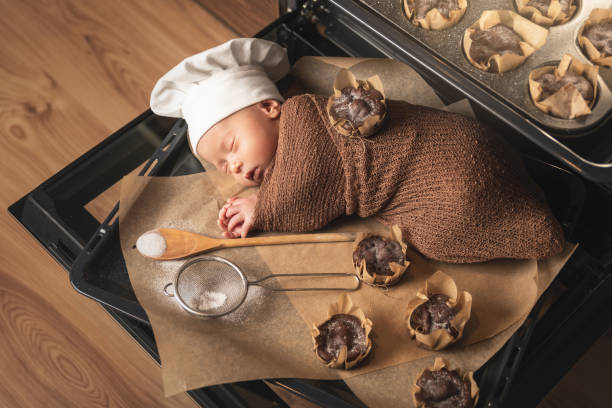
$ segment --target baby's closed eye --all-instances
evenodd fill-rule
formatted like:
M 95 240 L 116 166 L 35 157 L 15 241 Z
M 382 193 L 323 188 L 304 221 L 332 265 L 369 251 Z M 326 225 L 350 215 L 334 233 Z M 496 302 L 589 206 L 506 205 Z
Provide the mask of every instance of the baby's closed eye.
M 224 152 L 233 152 L 236 139 L 235 135 L 233 132 L 229 132 L 225 134 L 224 139 L 222 144 Z

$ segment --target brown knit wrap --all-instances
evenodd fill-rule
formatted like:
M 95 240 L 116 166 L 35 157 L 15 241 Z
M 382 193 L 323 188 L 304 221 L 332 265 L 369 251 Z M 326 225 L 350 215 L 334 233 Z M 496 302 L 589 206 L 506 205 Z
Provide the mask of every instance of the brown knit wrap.
M 319 229 L 343 214 L 356 214 L 361 217 L 377 216 L 384 224 L 400 226 L 407 242 L 424 255 L 435 260 L 457 263 L 477 262 L 497 258 L 541 259 L 559 252 L 562 248 L 563 232 L 551 213 L 542 193 L 530 179 L 518 156 L 506 142 L 475 120 L 456 114 L 396 101 L 388 101 L 388 115 L 385 125 L 372 139 L 364 140 L 342 136 L 331 127 L 325 112 L 326 97 L 301 95 L 289 99 L 282 105 L 277 152 L 272 166 L 265 176 L 259 192 L 255 215 L 255 228 L 266 231 L 304 232 Z

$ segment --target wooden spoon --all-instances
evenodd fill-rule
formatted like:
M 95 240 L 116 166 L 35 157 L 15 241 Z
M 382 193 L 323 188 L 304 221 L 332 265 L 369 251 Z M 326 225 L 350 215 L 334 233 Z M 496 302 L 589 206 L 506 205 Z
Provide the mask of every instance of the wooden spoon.
M 167 260 L 178 259 L 216 249 L 238 247 L 303 243 L 340 242 L 352 241 L 356 238 L 354 233 L 325 233 L 303 234 L 285 235 L 261 237 L 230 239 L 220 239 L 208 237 L 203 235 L 175 229 L 160 228 L 156 230 L 149 231 L 143 234 L 138 238 L 136 246 L 141 254 L 147 257 L 158 260 Z

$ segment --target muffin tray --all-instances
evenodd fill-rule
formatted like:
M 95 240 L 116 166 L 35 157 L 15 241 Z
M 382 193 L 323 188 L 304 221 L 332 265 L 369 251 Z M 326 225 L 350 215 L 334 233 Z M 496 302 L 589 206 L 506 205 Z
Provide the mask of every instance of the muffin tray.
M 414 39 L 438 58 L 460 70 L 537 124 L 548 129 L 559 136 L 572 137 L 582 136 L 602 123 L 609 117 L 612 110 L 612 70 L 599 66 L 598 93 L 591 115 L 572 120 L 557 118 L 540 111 L 530 99 L 528 77 L 531 71 L 542 66 L 557 66 L 564 53 L 570 54 L 584 62 L 591 63 L 578 44 L 577 35 L 584 22 L 594 8 L 612 8 L 612 0 L 577 0 L 577 9 L 572 18 L 565 24 L 550 27 L 546 43 L 517 68 L 501 74 L 485 72 L 473 66 L 465 56 L 462 43 L 465 30 L 478 20 L 484 10 L 510 10 L 518 13 L 515 0 L 468 0 L 468 6 L 464 16 L 454 27 L 438 31 L 428 30 L 415 26 L 405 14 L 402 0 L 359 0 L 365 5 L 391 24 Z

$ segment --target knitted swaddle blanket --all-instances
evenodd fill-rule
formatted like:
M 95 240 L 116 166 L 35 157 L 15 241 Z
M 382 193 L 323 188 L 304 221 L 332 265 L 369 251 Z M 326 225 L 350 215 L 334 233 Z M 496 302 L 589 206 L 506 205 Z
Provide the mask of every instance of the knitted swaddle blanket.
M 300 95 L 289 99 L 282 105 L 277 152 L 260 188 L 255 213 L 255 228 L 266 231 L 304 232 L 319 229 L 342 215 L 374 216 L 387 225 L 399 225 L 407 242 L 424 255 L 435 260 L 457 263 L 479 262 L 496 258 L 541 259 L 560 252 L 563 242 L 563 231 L 551 212 L 541 191 L 529 177 L 519 157 L 503 139 L 477 121 L 460 115 L 398 101 L 388 100 L 388 115 L 386 122 L 376 135 L 366 140 L 342 136 L 331 127 L 325 111 L 327 97 L 308 95 Z

